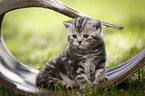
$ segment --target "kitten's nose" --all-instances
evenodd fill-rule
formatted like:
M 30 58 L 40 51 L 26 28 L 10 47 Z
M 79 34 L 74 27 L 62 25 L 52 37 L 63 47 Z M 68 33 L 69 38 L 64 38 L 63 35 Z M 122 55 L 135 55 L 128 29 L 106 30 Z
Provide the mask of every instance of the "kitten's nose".
M 81 42 L 83 41 L 78 41 L 79 44 L 83 43 Z

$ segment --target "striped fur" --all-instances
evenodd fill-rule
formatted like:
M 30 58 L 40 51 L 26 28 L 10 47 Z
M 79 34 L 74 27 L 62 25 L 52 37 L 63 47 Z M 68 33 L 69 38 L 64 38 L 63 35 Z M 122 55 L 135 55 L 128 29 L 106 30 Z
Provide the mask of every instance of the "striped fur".
M 83 30 L 86 24 L 88 18 L 82 18 L 78 17 L 75 21 L 75 30 L 79 33 L 81 33 Z
M 67 33 L 68 41 L 69 45 L 67 47 L 59 56 L 48 62 L 47 63 L 45 67 L 41 70 L 37 77 L 36 81 L 36 85 L 38 86 L 42 86 L 46 89 L 50 84 L 49 88 L 53 88 L 57 85 L 61 85 L 61 86 L 69 88 L 70 87 L 75 87 L 84 88 L 85 83 L 86 84 L 90 84 L 88 85 L 92 86 L 98 82 L 101 82 L 106 79 L 105 74 L 105 69 L 104 69 L 106 58 L 105 48 L 103 40 L 102 29 L 102 24 L 100 21 L 93 19 L 84 17 L 80 17 L 70 21 L 68 21 L 64 22 L 64 26 L 65 25 L 67 29 Z

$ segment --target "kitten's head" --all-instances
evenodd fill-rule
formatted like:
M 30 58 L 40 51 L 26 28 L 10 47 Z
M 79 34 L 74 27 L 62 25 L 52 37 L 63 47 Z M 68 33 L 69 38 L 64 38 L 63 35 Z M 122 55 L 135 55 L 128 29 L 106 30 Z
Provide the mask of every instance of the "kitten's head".
M 84 17 L 79 17 L 71 21 L 67 21 L 63 22 L 67 29 L 67 35 L 69 44 L 71 44 L 71 45 L 76 47 L 80 49 L 88 49 L 92 46 L 98 42 L 100 42 L 100 39 L 101 41 L 103 37 L 102 26 L 103 26 L 101 22 L 101 21 L 95 19 Z

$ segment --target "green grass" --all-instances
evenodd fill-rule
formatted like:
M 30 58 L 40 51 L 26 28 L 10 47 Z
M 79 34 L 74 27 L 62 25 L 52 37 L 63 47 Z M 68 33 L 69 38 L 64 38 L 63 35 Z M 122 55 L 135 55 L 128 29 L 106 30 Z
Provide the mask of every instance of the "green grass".
M 3 35 L 7 46 L 14 56 L 20 61 L 29 66 L 38 69 L 40 69 L 46 64 L 44 63 L 56 57 L 62 50 L 64 50 L 67 45 L 66 35 L 66 31 L 64 26 L 62 22 L 72 19 L 65 16 L 55 12 L 48 9 L 38 8 L 26 8 L 24 9 L 18 10 L 7 13 L 4 19 L 2 27 Z M 104 39 L 106 47 L 107 55 L 107 59 L 106 66 L 107 68 L 115 66 L 121 63 L 135 55 L 143 49 L 145 48 L 145 26 L 144 28 L 145 22 L 145 5 L 144 7 L 145 1 L 143 0 L 90 0 L 60 0 L 63 2 L 73 8 L 85 14 L 97 19 L 119 25 L 124 26 L 124 28 L 122 31 L 111 28 L 104 27 Z M 127 95 L 138 95 L 142 96 L 145 92 L 145 87 L 144 78 L 145 76 L 141 74 L 142 73 L 136 73 L 131 77 L 120 84 L 116 87 L 108 90 L 98 91 L 94 91 L 91 93 L 85 92 L 91 96 L 96 95 L 106 96 Z M 9 94 L 5 96 L 12 95 L 5 88 L 1 87 L 0 93 Z M 141 75 L 141 79 L 139 79 L 139 75 Z

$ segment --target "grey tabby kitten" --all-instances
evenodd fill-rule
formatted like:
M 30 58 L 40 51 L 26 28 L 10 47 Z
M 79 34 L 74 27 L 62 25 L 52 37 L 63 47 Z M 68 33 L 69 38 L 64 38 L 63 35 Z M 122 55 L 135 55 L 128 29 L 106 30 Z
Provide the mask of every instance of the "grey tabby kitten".
M 98 20 L 97 20 L 90 18 L 84 17 L 80 17 L 70 21 L 68 21 L 64 22 L 65 27 L 66 25 L 67 31 L 68 45 L 66 49 L 57 57 L 50 61 L 46 63 L 46 66 L 41 70 L 36 79 L 36 85 L 39 86 L 43 86 L 44 88 L 48 88 L 48 84 L 50 88 L 54 88 L 56 85 L 60 85 L 67 88 L 71 87 L 84 88 L 84 84 L 88 84 L 92 87 L 95 83 L 104 81 L 106 79 L 105 74 L 105 67 L 104 69 L 106 58 L 106 54 L 103 39 L 102 23 Z

